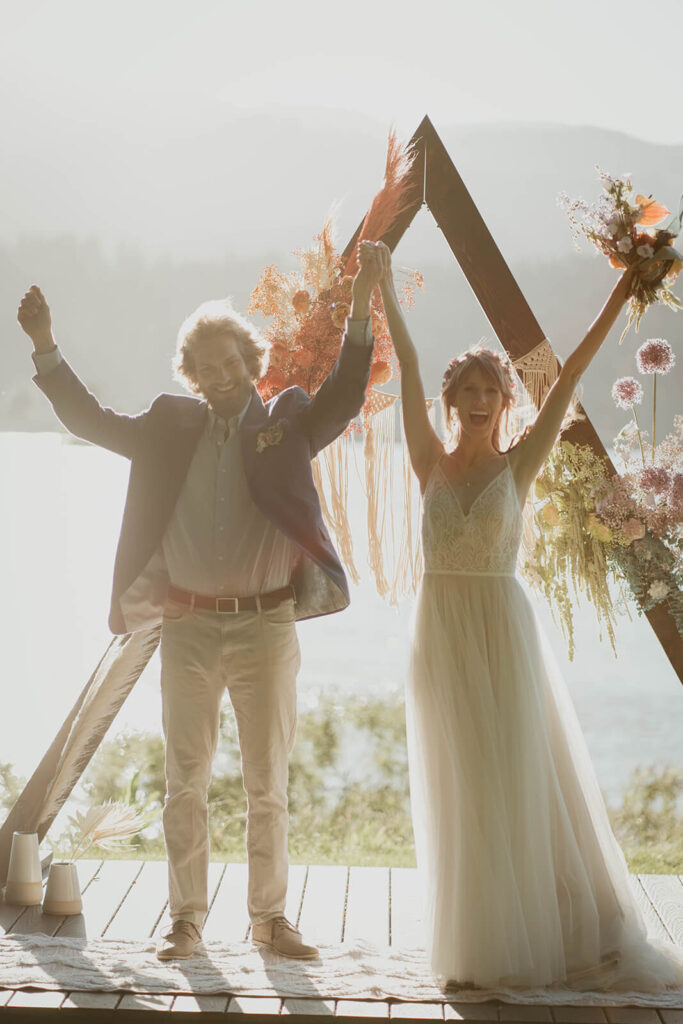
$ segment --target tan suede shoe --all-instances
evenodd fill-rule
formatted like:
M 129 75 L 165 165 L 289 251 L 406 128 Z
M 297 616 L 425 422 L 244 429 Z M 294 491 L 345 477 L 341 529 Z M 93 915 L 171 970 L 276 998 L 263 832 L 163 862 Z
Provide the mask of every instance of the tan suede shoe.
M 201 940 L 201 933 L 199 928 L 190 921 L 182 920 L 175 920 L 168 931 L 164 933 L 157 946 L 156 954 L 158 959 L 163 960 L 190 958 L 193 954 L 196 947 Z
M 272 948 L 282 955 L 292 958 L 301 959 L 315 959 L 319 957 L 319 951 L 315 946 L 304 944 L 300 931 L 285 918 L 281 915 L 262 923 L 253 925 L 252 932 L 252 938 L 254 942 Z

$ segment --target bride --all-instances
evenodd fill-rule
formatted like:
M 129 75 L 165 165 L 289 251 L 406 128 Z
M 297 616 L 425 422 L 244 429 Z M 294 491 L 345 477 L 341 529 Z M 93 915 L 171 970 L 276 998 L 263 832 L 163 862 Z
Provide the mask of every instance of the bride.
M 418 597 L 407 698 L 407 716 L 412 810 L 418 862 L 425 886 L 427 943 L 433 969 L 443 984 L 493 989 L 556 986 L 584 989 L 651 991 L 683 986 L 683 956 L 673 945 L 669 948 L 649 939 L 632 891 L 624 857 L 614 837 L 575 712 L 515 571 L 525 497 L 557 438 L 577 382 L 602 344 L 629 295 L 630 271 L 624 273 L 580 344 L 565 362 L 536 419 L 522 439 L 511 445 L 509 433 L 515 401 L 515 382 L 511 364 L 481 345 L 450 361 L 441 392 L 450 443 L 443 445 L 429 423 L 417 355 L 398 304 L 387 246 L 376 243 L 383 274 L 379 287 L 400 367 L 404 425 L 410 458 L 424 498 L 423 535 L 425 570 Z

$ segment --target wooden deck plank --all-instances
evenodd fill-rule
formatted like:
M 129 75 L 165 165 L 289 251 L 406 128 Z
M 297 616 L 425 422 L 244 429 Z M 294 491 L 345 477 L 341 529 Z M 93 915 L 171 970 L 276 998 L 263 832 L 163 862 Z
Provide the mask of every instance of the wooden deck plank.
M 62 1004 L 61 1009 L 75 1009 L 110 1010 L 115 1009 L 121 998 L 121 992 L 75 991 L 67 994 L 66 998 Z
M 421 899 L 417 879 L 417 870 L 413 868 L 391 868 L 391 902 L 390 933 L 392 945 L 412 947 L 423 947 L 425 939 L 423 925 Z
M 83 894 L 83 914 L 65 918 L 56 933 L 61 937 L 100 937 L 126 895 L 140 869 L 140 861 L 107 860 L 102 863 Z
M 355 866 L 350 868 L 344 934 L 345 942 L 360 938 L 375 945 L 388 945 L 390 924 L 389 901 L 389 869 L 380 867 L 361 867 Z
M 42 991 L 31 991 L 21 990 L 14 992 L 7 1004 L 7 1008 L 18 1009 L 22 1008 L 39 1009 L 58 1009 L 66 997 L 63 991 L 46 990 Z
M 549 1007 L 544 1005 L 510 1004 L 503 1003 L 499 1008 L 499 1020 L 504 1021 L 529 1022 L 545 1022 L 552 1021 L 552 1016 Z
M 601 1007 L 581 1006 L 573 1006 L 552 1006 L 551 1011 L 553 1019 L 557 1024 L 605 1024 L 606 1018 L 604 1011 Z
M 683 1024 L 683 1009 L 669 1009 L 663 1008 L 659 1010 L 660 1017 L 661 1017 L 664 1024 Z M 683 876 L 678 876 L 682 879 L 683 881 Z
M 642 914 L 649 932 L 651 932 L 660 940 L 664 942 L 671 942 L 671 937 L 644 888 L 639 876 L 631 875 L 629 878 L 632 890 L 639 908 Z
M 287 900 L 285 910 L 285 915 L 289 921 L 297 925 L 301 915 L 303 895 L 308 869 L 306 865 L 289 865 Z
M 442 1003 L 408 1002 L 390 1004 L 390 1019 L 397 1019 L 444 1020 L 444 1008 Z
M 124 995 L 115 1011 L 130 1010 L 155 1011 L 170 1011 L 174 996 L 170 994 L 134 993 L 124 993 Z
M 345 1000 L 338 1000 L 336 1004 L 336 1016 L 341 1017 L 361 1017 L 384 1018 L 388 1019 L 389 1015 L 389 1003 L 384 1001 L 354 1000 Z
M 671 936 L 676 943 L 683 946 L 683 885 L 678 877 L 669 875 L 644 874 L 639 876 L 644 889 Z
M 348 868 L 341 866 L 317 866 L 309 866 L 299 925 L 305 941 L 317 944 L 332 944 L 341 942 L 344 928 L 344 915 L 348 873 Z
M 165 861 L 146 861 L 141 863 L 141 869 L 128 890 L 112 921 L 106 927 L 102 935 L 109 939 L 144 939 L 153 934 L 164 910 L 168 899 L 167 865 Z
M 305 1016 L 334 1015 L 334 1000 L 310 999 L 298 999 L 290 998 L 284 1000 L 281 1011 L 282 1015 L 296 1015 Z
M 249 927 L 249 920 L 247 908 L 247 864 L 227 864 L 227 866 L 203 927 L 203 938 L 207 941 L 215 940 L 229 943 L 245 941 Z
M 175 999 L 170 1010 L 175 1013 L 183 1012 L 184 1013 L 224 1013 L 227 1009 L 229 1000 L 229 996 L 225 995 L 178 995 Z
M 612 1024 L 661 1024 L 656 1009 L 649 1007 L 606 1007 L 605 1011 L 608 1021 Z
M 230 998 L 227 1012 L 232 1013 L 257 1014 L 264 1014 L 270 1016 L 279 1015 L 282 1001 L 276 997 L 258 997 L 234 996 Z
M 448 1021 L 454 1020 L 488 1022 L 494 1022 L 498 1021 L 498 1004 L 494 1002 L 470 1003 L 465 1003 L 452 1000 L 445 1004 L 445 1019 Z

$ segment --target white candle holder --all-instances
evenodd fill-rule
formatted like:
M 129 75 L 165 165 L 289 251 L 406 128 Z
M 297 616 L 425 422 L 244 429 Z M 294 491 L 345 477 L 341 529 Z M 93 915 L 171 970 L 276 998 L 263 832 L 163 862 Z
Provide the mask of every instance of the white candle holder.
M 12 841 L 5 893 L 5 899 L 8 903 L 21 906 L 31 906 L 40 904 L 42 899 L 42 874 L 37 833 L 14 832 Z
M 73 862 L 53 862 L 50 867 L 43 906 L 43 913 L 57 915 L 76 915 L 82 913 L 82 902 L 77 869 L 77 865 Z

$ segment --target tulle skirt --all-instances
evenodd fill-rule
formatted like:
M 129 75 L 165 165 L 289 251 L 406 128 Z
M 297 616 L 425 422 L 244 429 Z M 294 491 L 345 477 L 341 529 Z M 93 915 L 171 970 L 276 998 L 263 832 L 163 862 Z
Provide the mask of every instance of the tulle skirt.
M 426 938 L 434 972 L 442 981 L 485 988 L 530 988 L 555 985 L 588 990 L 657 991 L 668 986 L 683 989 L 683 956 L 678 948 L 649 939 L 632 891 L 625 859 L 615 839 L 573 705 L 522 587 L 514 577 L 426 574 L 418 597 L 407 698 L 408 739 L 413 819 L 419 870 L 424 887 Z

